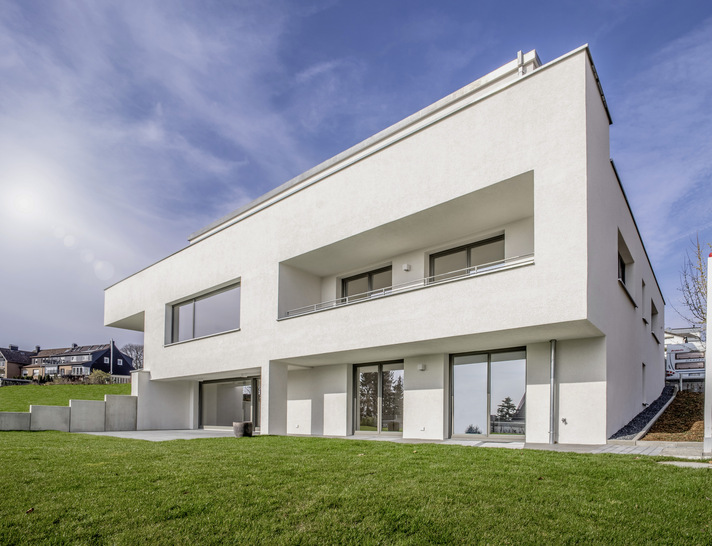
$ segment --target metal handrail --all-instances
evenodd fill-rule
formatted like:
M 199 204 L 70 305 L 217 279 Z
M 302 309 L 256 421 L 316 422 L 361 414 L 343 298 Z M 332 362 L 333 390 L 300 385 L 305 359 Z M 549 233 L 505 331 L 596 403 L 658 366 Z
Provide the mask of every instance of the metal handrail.
M 288 310 L 282 318 L 287 318 L 316 312 L 363 301 L 369 299 L 383 297 L 397 293 L 401 293 L 461 279 L 528 264 L 533 263 L 534 259 L 534 253 L 508 258 L 440 274 L 365 292 Z

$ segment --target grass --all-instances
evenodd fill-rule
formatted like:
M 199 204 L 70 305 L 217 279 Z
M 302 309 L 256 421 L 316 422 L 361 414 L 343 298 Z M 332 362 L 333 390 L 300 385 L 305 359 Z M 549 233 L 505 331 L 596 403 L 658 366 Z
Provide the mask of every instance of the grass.
M 315 438 L 272 437 L 199 439 L 157 443 L 59 432 L 0 432 L 4 464 L 3 501 L 0 505 L 0 544 L 66 543 L 157 544 L 195 543 L 206 544 L 421 544 L 427 543 L 494 544 L 591 543 L 624 544 L 709 544 L 712 540 L 710 471 L 658 465 L 653 457 L 581 454 Z
M 653 441 L 673 441 L 677 442 L 688 441 L 702 442 L 704 438 L 704 393 L 685 391 L 679 391 L 672 402 L 652 427 L 643 439 Z
M 0 411 L 19 412 L 28 412 L 30 404 L 39 405 L 52 405 L 67 406 L 70 399 L 97 400 L 103 400 L 105 394 L 129 395 L 131 391 L 131 384 L 93 385 L 56 385 L 46 384 L 40 385 L 7 386 L 0 388 Z

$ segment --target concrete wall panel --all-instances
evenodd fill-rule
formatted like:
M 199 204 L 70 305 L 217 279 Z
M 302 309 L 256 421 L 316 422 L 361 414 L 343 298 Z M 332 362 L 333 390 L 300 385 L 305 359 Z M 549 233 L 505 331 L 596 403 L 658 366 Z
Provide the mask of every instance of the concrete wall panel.
M 0 431 L 30 431 L 31 414 L 28 412 L 0 412 Z
M 105 431 L 124 431 L 137 429 L 137 397 L 122 395 L 105 395 Z
M 34 431 L 49 430 L 53 430 L 69 432 L 70 428 L 70 407 L 34 405 L 30 405 L 30 411 L 31 417 L 30 430 Z
M 90 400 L 69 400 L 70 414 L 70 432 L 96 432 L 105 430 L 105 424 L 106 404 L 104 401 Z

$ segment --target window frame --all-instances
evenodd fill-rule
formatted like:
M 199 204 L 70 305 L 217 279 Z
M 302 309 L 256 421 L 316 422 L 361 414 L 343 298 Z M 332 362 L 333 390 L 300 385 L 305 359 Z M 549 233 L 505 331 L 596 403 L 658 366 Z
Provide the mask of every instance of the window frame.
M 341 298 L 352 298 L 355 296 L 363 294 L 369 294 L 373 289 L 373 276 L 377 274 L 389 271 L 391 272 L 391 287 L 393 282 L 392 271 L 392 265 L 388 265 L 383 267 L 358 274 L 347 277 L 341 278 Z M 365 277 L 367 278 L 367 284 L 368 288 L 366 292 L 350 295 L 346 295 L 346 289 L 347 283 Z
M 501 234 L 470 243 L 434 253 L 429 255 L 429 276 L 430 282 L 438 282 L 435 278 L 434 270 L 435 260 L 438 258 L 464 251 L 466 256 L 466 269 L 468 273 L 471 268 L 476 267 L 471 264 L 471 249 L 497 242 L 505 242 L 505 234 Z
M 173 345 L 223 334 L 240 330 L 241 316 L 241 282 L 238 281 L 229 285 L 194 296 L 168 305 L 168 313 L 169 327 L 167 333 L 168 342 L 164 345 Z M 238 324 L 236 327 L 195 337 L 196 317 L 196 302 L 202 301 L 234 289 L 239 289 L 238 318 Z M 181 307 L 188 304 L 192 304 L 191 315 L 191 337 L 181 340 L 175 338 L 178 337 L 179 321 L 176 321 L 176 311 Z

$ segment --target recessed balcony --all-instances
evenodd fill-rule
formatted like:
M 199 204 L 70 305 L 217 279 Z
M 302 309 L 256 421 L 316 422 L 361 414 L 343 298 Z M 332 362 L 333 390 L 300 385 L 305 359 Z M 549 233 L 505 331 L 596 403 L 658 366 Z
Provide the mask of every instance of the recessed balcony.
M 355 304 L 362 303 L 378 298 L 388 297 L 404 293 L 436 286 L 446 283 L 454 282 L 534 264 L 534 253 L 502 259 L 487 263 L 422 278 L 412 281 L 401 283 L 364 292 L 287 310 L 280 320 L 287 319 Z

